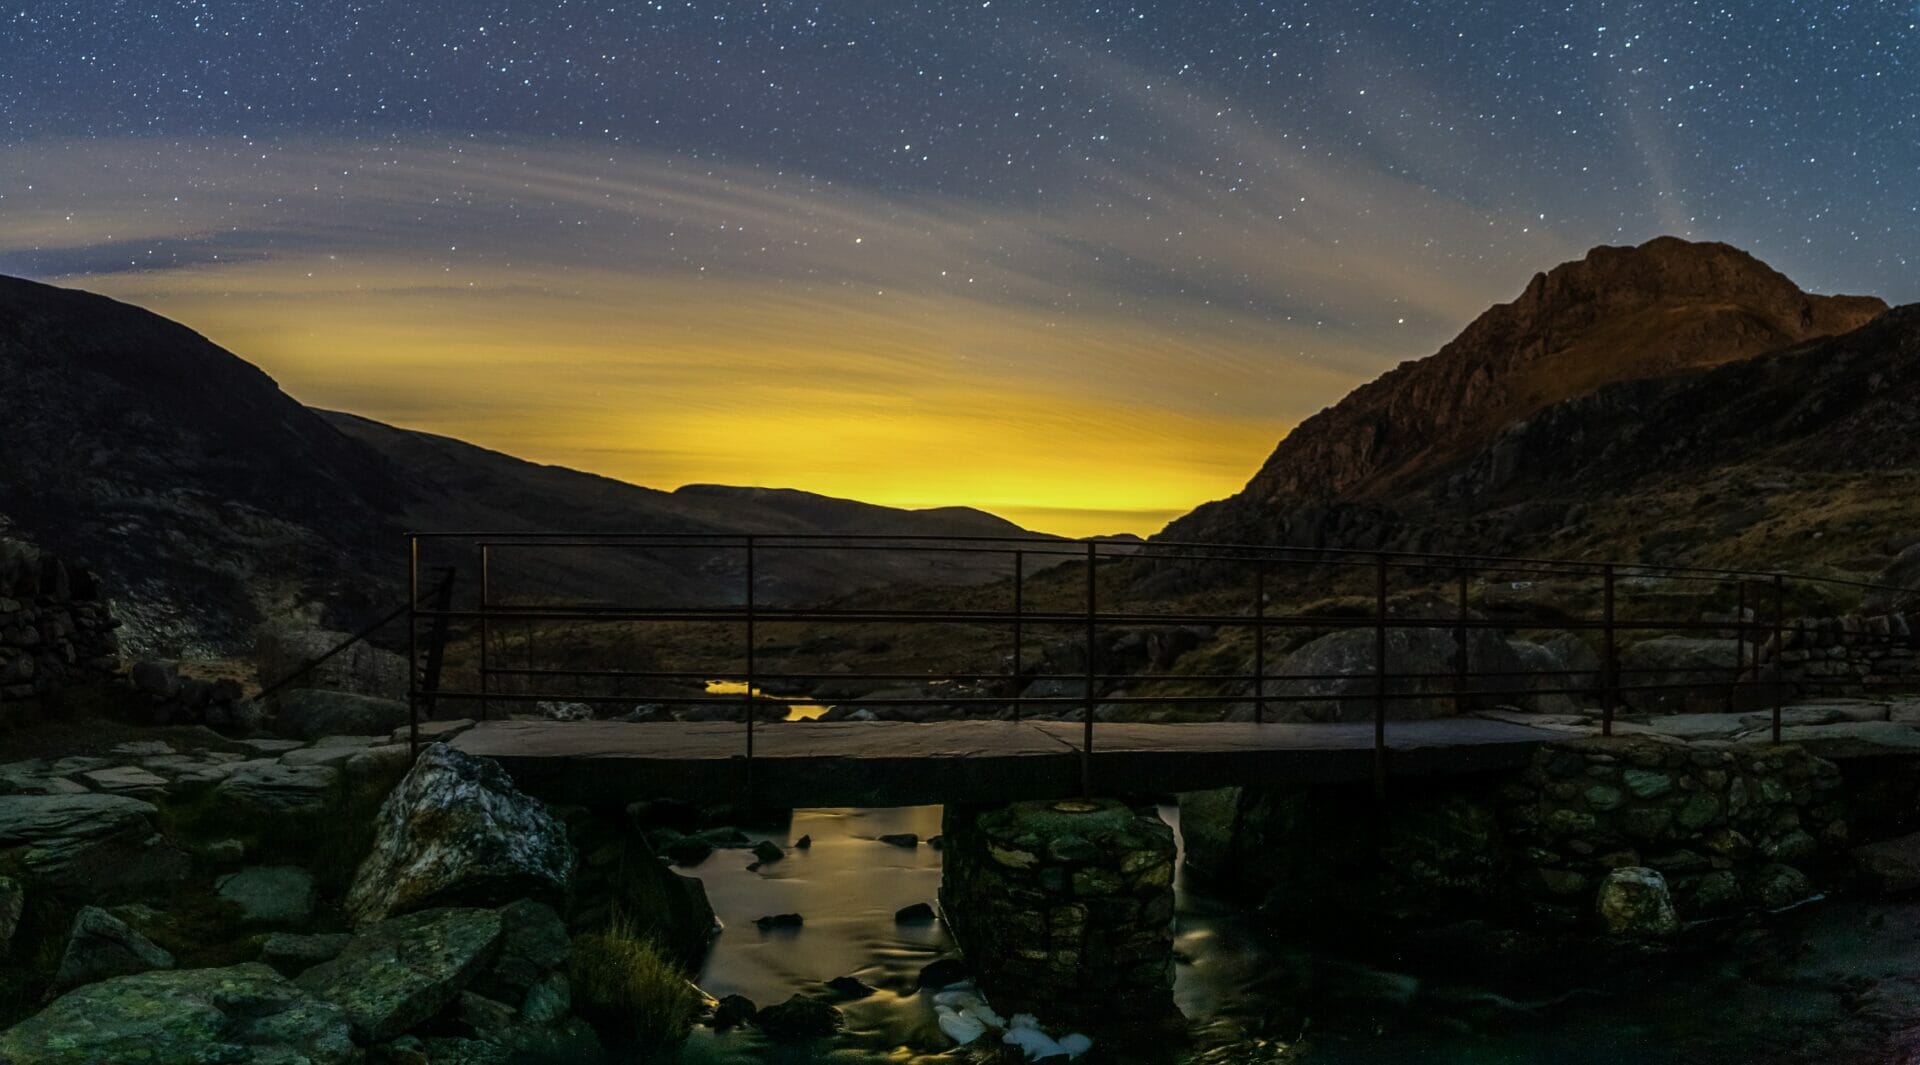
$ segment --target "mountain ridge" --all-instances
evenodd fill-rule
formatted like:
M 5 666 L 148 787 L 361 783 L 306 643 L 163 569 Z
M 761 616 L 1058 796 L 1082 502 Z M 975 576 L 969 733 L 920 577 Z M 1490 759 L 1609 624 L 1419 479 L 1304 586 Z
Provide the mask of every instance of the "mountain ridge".
M 536 464 L 465 442 L 303 406 L 262 370 L 187 327 L 138 307 L 91 293 L 0 275 L 0 416 L 11 430 L 0 442 L 0 531 L 79 557 L 102 576 L 129 625 L 125 643 L 137 654 L 178 654 L 229 649 L 245 641 L 258 619 L 288 616 L 346 628 L 401 597 L 402 536 L 408 530 L 469 529 L 623 532 L 796 534 L 859 531 L 935 536 L 1020 528 L 980 511 L 906 511 L 790 490 L 742 489 L 666 492 L 564 467 Z M 599 568 L 569 563 L 540 573 L 563 588 L 635 587 L 682 600 L 738 595 L 737 563 L 723 554 L 673 558 L 641 552 Z M 768 567 L 766 595 L 802 596 L 862 581 L 966 583 L 985 578 L 989 567 L 892 559 L 865 566 L 829 554 Z
M 1160 536 L 1172 540 L 1271 540 L 1279 511 L 1304 507 L 1385 505 L 1449 466 L 1460 463 L 1505 428 L 1551 405 L 1619 382 L 1652 378 L 1734 362 L 1813 338 L 1847 332 L 1884 313 L 1887 305 L 1876 297 L 1811 295 L 1751 255 L 1728 245 L 1660 237 L 1635 247 L 1598 246 L 1584 257 L 1535 275 L 1517 298 L 1486 310 L 1432 356 L 1400 364 L 1299 425 L 1282 440 L 1242 491 L 1171 522 Z

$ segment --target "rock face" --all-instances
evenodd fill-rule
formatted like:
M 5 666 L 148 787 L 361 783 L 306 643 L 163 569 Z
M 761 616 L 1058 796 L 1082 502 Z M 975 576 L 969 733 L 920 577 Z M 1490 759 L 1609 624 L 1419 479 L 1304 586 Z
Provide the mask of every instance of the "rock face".
M 353 693 L 397 701 L 406 697 L 406 665 L 404 656 L 359 642 L 305 672 L 295 684 L 300 688 Z M 284 624 L 265 624 L 255 630 L 253 655 L 257 679 L 263 687 L 287 679 L 314 659 L 349 639 L 348 633 Z M 393 726 L 389 725 L 368 731 L 383 732 Z
M 1267 720 L 1328 722 L 1372 720 L 1376 665 L 1376 633 L 1372 628 L 1338 630 L 1302 646 L 1268 669 L 1273 676 L 1266 682 Z M 1438 628 L 1389 628 L 1387 635 L 1387 667 L 1389 672 L 1387 716 L 1397 720 L 1419 720 L 1451 715 L 1456 712 L 1454 677 L 1459 653 L 1453 630 Z M 1476 672 L 1515 673 L 1524 667 L 1508 642 L 1489 630 L 1473 630 L 1468 634 L 1469 667 Z M 1516 690 L 1510 700 L 1531 702 L 1530 683 L 1508 680 Z M 1492 682 L 1480 681 L 1477 690 L 1487 690 Z
M 1667 636 L 1635 643 L 1621 654 L 1622 697 L 1633 709 L 1658 712 L 1710 712 L 1727 709 L 1727 691 L 1736 676 L 1739 659 L 1739 642 L 1735 640 Z
M 0 1060 L 16 1065 L 98 1065 L 109 1062 L 147 1062 L 153 1065 L 206 1065 L 217 1062 L 250 1062 L 315 1065 L 343 1065 L 360 1060 L 343 1011 L 292 986 L 266 965 L 246 964 L 233 967 L 144 973 L 91 984 L 66 994 L 33 1017 L 0 1034 Z
M 1865 882 L 1877 893 L 1884 895 L 1908 894 L 1920 889 L 1920 833 L 1878 842 L 1856 848 L 1852 854 Z
M 174 967 L 174 957 L 106 911 L 89 906 L 81 909 L 75 919 L 63 957 L 52 983 L 52 990 L 60 991 L 114 977 Z
M 499 913 L 484 909 L 452 908 L 422 911 L 365 926 L 337 957 L 305 971 L 294 982 L 301 988 L 341 1008 L 358 1038 L 378 1043 L 396 1037 L 440 1014 L 495 958 L 504 932 Z
M 1611 935 L 1633 938 L 1662 939 L 1678 931 L 1680 926 L 1665 879 L 1657 870 L 1641 867 L 1625 867 L 1612 870 L 1603 881 L 1596 897 L 1596 910 L 1604 928 Z
M 1853 330 L 1887 309 L 1873 298 L 1811 296 L 1748 254 L 1722 244 L 1697 244 L 1664 236 L 1635 248 L 1601 247 L 1535 278 L 1516 301 L 1487 310 L 1435 356 L 1401 365 L 1294 429 L 1240 494 L 1175 522 L 1164 535 L 1174 541 L 1269 542 L 1291 509 L 1336 501 L 1359 502 L 1388 498 L 1409 481 L 1466 458 L 1501 430 L 1558 401 L 1589 393 L 1603 386 L 1729 363 L 1803 341 Z
M 558 902 L 566 893 L 576 861 L 565 827 L 539 802 L 520 793 L 496 763 L 464 754 L 442 743 L 428 747 L 381 808 L 374 847 L 359 869 L 348 894 L 347 907 L 357 922 L 368 922 L 427 907 L 461 904 L 495 905 L 524 897 Z
M 274 722 L 274 730 L 280 734 L 307 740 L 333 735 L 368 735 L 388 733 L 408 723 L 409 711 L 406 703 L 390 698 L 313 688 L 296 688 L 281 695 L 279 710 Z

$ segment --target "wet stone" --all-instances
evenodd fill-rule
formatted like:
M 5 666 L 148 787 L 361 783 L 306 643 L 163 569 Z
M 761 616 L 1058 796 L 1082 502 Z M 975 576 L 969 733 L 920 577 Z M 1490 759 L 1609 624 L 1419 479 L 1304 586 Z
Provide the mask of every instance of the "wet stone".
M 923 924 L 930 923 L 936 920 L 936 912 L 930 904 L 922 902 L 910 905 L 896 911 L 894 918 L 896 924 Z

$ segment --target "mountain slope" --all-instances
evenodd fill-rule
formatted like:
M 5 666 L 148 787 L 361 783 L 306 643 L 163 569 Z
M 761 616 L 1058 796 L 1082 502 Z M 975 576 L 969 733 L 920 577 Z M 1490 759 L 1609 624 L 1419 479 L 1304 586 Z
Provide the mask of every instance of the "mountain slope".
M 1477 515 L 1480 542 L 1515 544 L 1513 515 L 1557 510 L 1573 519 L 1540 524 L 1517 545 L 1569 555 L 1628 557 L 1693 564 L 1828 569 L 1868 577 L 1920 539 L 1920 364 L 1920 304 L 1895 309 L 1854 331 L 1703 371 L 1614 385 L 1549 407 L 1503 432 L 1450 474 L 1444 486 L 1405 500 L 1397 521 L 1402 528 L 1442 528 L 1457 513 Z
M 533 463 L 447 437 L 397 428 L 350 414 L 318 411 L 331 425 L 383 456 L 416 490 L 401 514 L 416 529 L 551 531 L 626 534 L 753 534 L 773 538 L 849 534 L 924 537 L 1018 536 L 1033 535 L 1005 519 L 965 507 L 904 510 L 787 489 L 692 485 L 668 493 L 558 466 Z M 528 553 L 499 555 L 494 568 L 497 588 L 531 594 L 537 589 L 605 600 L 697 603 L 736 602 L 743 598 L 744 554 L 736 547 L 707 551 L 662 548 L 596 552 L 587 563 L 563 562 L 560 552 L 545 552 L 535 566 Z M 806 598 L 887 583 L 969 584 L 1000 577 L 1007 565 L 997 556 L 904 551 L 862 554 L 783 546 L 776 539 L 759 547 L 755 588 L 764 601 Z
M 1535 278 L 1516 301 L 1489 309 L 1432 357 L 1403 364 L 1301 424 L 1285 438 L 1241 493 L 1174 522 L 1162 535 L 1175 540 L 1271 540 L 1287 511 L 1336 504 L 1369 506 L 1389 503 L 1464 460 L 1499 432 L 1556 402 L 1588 394 L 1611 383 L 1652 378 L 1746 359 L 1787 345 L 1856 328 L 1887 309 L 1875 297 L 1811 296 L 1746 252 L 1724 245 L 1660 238 L 1634 248 L 1601 247 Z
M 566 469 L 529 463 L 457 441 L 301 406 L 260 370 L 175 322 L 101 296 L 0 276 L 0 473 L 0 529 L 86 560 L 100 574 L 129 624 L 125 643 L 138 653 L 196 653 L 235 647 L 261 617 L 301 613 L 344 626 L 402 596 L 403 531 L 447 529 L 793 534 L 863 532 L 941 536 L 1018 533 L 1012 524 L 963 508 L 905 511 L 795 492 L 707 487 L 661 492 Z M 518 573 L 528 580 L 574 594 L 634 588 L 667 598 L 729 601 L 743 594 L 736 552 L 663 551 L 571 561 Z M 768 599 L 822 594 L 885 581 L 972 582 L 999 575 L 999 562 L 980 559 L 851 558 L 820 551 L 815 558 L 771 559 L 755 584 Z
M 368 569 L 388 532 L 379 516 L 394 511 L 408 491 L 381 457 L 344 436 L 280 391 L 267 375 L 177 323 L 99 296 L 0 277 L 0 424 L 0 512 L 18 533 L 84 560 L 101 574 L 130 622 L 129 644 L 169 645 L 232 637 L 248 618 L 221 623 L 235 604 L 248 604 L 242 615 L 312 598 L 355 605 L 354 577 Z

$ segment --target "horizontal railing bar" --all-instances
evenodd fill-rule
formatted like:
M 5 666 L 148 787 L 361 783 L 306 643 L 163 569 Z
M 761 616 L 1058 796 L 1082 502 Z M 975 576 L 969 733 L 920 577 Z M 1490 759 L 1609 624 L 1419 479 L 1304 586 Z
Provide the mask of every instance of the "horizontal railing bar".
M 556 677 L 646 680 L 744 682 L 748 676 L 744 672 L 721 670 L 655 671 L 550 667 L 489 666 L 481 672 L 488 676 Z M 881 673 L 817 673 L 756 671 L 755 679 L 800 682 L 859 680 L 896 682 L 949 683 L 1005 681 L 1014 675 L 1004 672 Z M 1211 674 L 1129 673 L 1094 673 L 1098 681 L 1121 683 L 1219 683 L 1252 682 L 1258 675 L 1251 673 Z M 1659 667 L 1620 668 L 1615 671 L 1619 676 L 1683 674 L 1742 677 L 1752 673 L 1752 666 L 1699 666 L 1682 669 Z M 1512 670 L 1472 671 L 1465 676 L 1477 679 L 1513 679 L 1580 676 L 1598 673 L 1596 669 Z M 1267 673 L 1262 676 L 1268 681 L 1331 681 L 1378 676 L 1374 673 Z M 1439 672 L 1392 672 L 1385 675 L 1390 680 L 1452 681 L 1462 676 L 1457 671 Z M 1086 673 L 1021 673 L 1022 679 L 1085 679 Z M 808 692 L 767 697 L 789 699 L 818 698 Z M 740 693 L 713 693 L 718 696 L 737 698 Z M 767 685 L 757 685 L 764 692 Z
M 812 608 L 756 607 L 751 613 L 740 607 L 640 609 L 617 606 L 581 606 L 565 608 L 493 606 L 483 609 L 419 609 L 417 617 L 459 620 L 714 623 L 756 621 L 783 623 L 823 622 L 867 624 L 907 622 L 1000 625 L 1018 620 L 1027 625 L 1083 626 L 1088 618 L 1084 612 L 923 610 L 832 610 Z M 1316 615 L 1180 614 L 1115 612 L 1093 615 L 1101 626 L 1265 628 L 1371 629 L 1374 623 L 1364 618 L 1330 618 Z M 1601 619 L 1541 619 L 1531 624 L 1508 618 L 1402 618 L 1389 618 L 1386 628 L 1393 629 L 1600 631 L 1607 626 Z M 1735 630 L 1771 630 L 1761 623 L 1657 618 L 1623 618 L 1613 623 L 1616 632 L 1725 632 Z M 1858 646 L 1896 638 L 1875 636 L 1853 641 Z
M 567 702 L 591 704 L 721 706 L 742 706 L 741 694 L 688 696 L 606 695 L 541 692 L 471 692 L 440 690 L 437 698 L 495 698 L 525 702 Z M 929 695 L 833 700 L 837 707 L 985 705 L 1061 705 L 1081 709 L 1085 703 L 1084 695 L 1038 696 L 955 695 L 949 696 Z M 1546 687 L 1518 689 L 1511 688 L 1386 692 L 1388 700 L 1506 699 L 1543 695 L 1593 695 L 1591 687 Z M 1231 705 L 1251 702 L 1256 696 L 1250 691 L 1237 693 L 1110 695 L 1097 698 L 1100 704 L 1137 705 L 1168 704 Z M 1379 696 L 1372 691 L 1355 694 L 1270 692 L 1260 697 L 1269 702 L 1349 702 L 1368 703 Z M 1672 683 L 1653 685 L 1622 685 L 1617 689 L 1621 694 L 1684 691 L 1724 692 L 1728 686 Z M 1837 681 L 1830 685 L 1787 681 L 1788 687 L 1856 687 L 1863 683 Z M 775 704 L 807 701 L 804 697 L 761 696 L 761 704 Z M 1757 680 L 1741 686 L 1752 689 L 1771 689 L 1778 681 Z M 1341 680 L 1372 680 L 1372 675 L 1338 675 Z M 1448 679 L 1450 675 L 1423 675 L 1396 679 Z M 1269 678 L 1269 687 L 1273 681 L 1302 678 Z
M 1531 557 L 1389 551 L 1325 547 L 1305 548 L 1270 545 L 1176 541 L 1140 541 L 1099 538 L 1077 541 L 1038 536 L 944 535 L 940 534 L 726 533 L 577 533 L 551 531 L 433 531 L 408 533 L 415 540 L 484 540 L 502 545 L 559 546 L 569 542 L 614 544 L 657 541 L 706 542 L 777 549 L 784 543 L 831 541 L 862 545 L 880 543 L 1031 544 L 1038 551 L 1048 546 L 1109 547 L 1114 559 L 1150 557 L 1147 552 L 1168 551 L 1168 558 L 1187 557 L 1176 553 L 1183 550 L 1246 552 L 1265 560 L 1298 556 L 1353 557 L 1408 565 L 1411 559 L 1421 568 L 1459 568 L 1468 563 L 1533 565 L 1597 578 L 1608 563 Z M 1920 593 L 1920 589 L 1849 579 L 1741 569 L 1635 563 L 1616 565 L 1619 577 L 1697 575 L 1770 581 L 1778 577 L 1798 581 L 1873 590 Z

